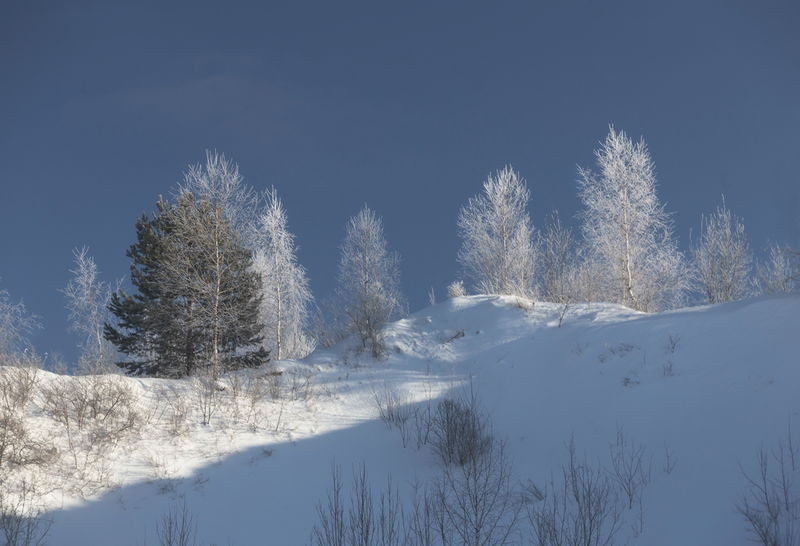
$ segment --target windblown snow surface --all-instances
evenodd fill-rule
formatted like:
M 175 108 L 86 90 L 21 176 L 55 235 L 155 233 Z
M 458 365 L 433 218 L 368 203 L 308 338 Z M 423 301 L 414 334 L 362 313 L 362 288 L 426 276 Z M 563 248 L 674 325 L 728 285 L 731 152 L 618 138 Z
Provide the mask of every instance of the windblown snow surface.
M 243 423 L 236 424 L 220 410 L 207 426 L 200 425 L 196 413 L 187 432 L 173 438 L 155 423 L 110 456 L 109 486 L 82 498 L 61 485 L 46 494 L 47 516 L 54 521 L 47 543 L 60 546 L 157 544 L 154 524 L 181 497 L 194 515 L 201 544 L 238 545 L 300 545 L 309 543 L 317 505 L 329 491 L 332 463 L 340 465 L 345 483 L 349 483 L 353 469 L 364 463 L 374 487 L 385 485 L 388 474 L 407 496 L 412 482 L 425 483 L 436 475 L 439 463 L 429 448 L 403 444 L 399 432 L 380 421 L 374 395 L 390 389 L 409 403 L 427 404 L 471 384 L 490 416 L 495 436 L 504 439 L 516 482 L 544 484 L 559 472 L 567 457 L 566 445 L 573 437 L 580 457 L 605 462 L 620 426 L 628 439 L 645 447 L 652 478 L 643 495 L 644 526 L 638 537 L 624 527 L 618 535 L 618 544 L 667 545 L 736 545 L 753 543 L 737 507 L 747 487 L 743 473 L 757 474 L 759 449 L 776 445 L 800 420 L 800 296 L 774 297 L 646 315 L 610 303 L 572 305 L 559 328 L 560 305 L 537 303 L 529 310 L 510 297 L 471 296 L 453 299 L 425 309 L 386 327 L 388 357 L 378 362 L 355 354 L 346 342 L 330 350 L 318 350 L 303 361 L 274 363 L 284 371 L 284 390 L 291 376 L 297 385 L 309 379 L 311 397 L 270 403 L 262 425 L 255 432 Z M 158 404 L 159 388 L 186 382 L 128 378 L 146 404 Z M 33 408 L 30 419 L 40 431 L 47 430 L 47 418 Z M 42 372 L 42 383 L 67 379 Z

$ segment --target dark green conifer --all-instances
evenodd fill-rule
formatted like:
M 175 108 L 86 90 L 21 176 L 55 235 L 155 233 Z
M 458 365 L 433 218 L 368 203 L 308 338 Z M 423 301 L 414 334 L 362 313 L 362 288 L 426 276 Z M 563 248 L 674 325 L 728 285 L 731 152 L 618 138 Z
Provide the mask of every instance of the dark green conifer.
M 105 325 L 105 335 L 120 351 L 133 358 L 118 364 L 130 373 L 138 375 L 180 376 L 206 371 L 216 375 L 225 370 L 257 366 L 268 360 L 268 354 L 261 345 L 261 326 L 258 320 L 258 308 L 261 296 L 259 278 L 251 267 L 251 255 L 242 246 L 237 233 L 233 231 L 219 208 L 184 191 L 174 205 L 160 199 L 154 217 L 142 216 L 136 223 L 137 240 L 126 253 L 131 259 L 131 282 L 139 292 L 130 296 L 121 291 L 112 296 L 109 308 L 119 321 L 118 327 Z

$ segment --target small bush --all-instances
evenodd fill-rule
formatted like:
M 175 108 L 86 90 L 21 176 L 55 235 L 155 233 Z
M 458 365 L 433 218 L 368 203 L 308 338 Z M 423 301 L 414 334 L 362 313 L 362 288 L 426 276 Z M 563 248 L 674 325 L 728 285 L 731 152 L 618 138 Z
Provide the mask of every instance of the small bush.
M 466 291 L 464 286 L 463 281 L 459 280 L 451 283 L 447 288 L 448 297 L 452 299 L 452 298 L 461 297 L 466 295 Z
M 439 402 L 433 415 L 430 434 L 432 439 L 432 447 L 434 451 L 445 465 L 455 464 L 460 466 L 479 457 L 486 452 L 492 441 L 491 435 L 488 429 L 488 420 L 481 410 L 476 396 L 473 391 L 466 397 L 459 399 L 445 399 Z
M 543 491 L 533 484 L 528 487 L 528 496 L 533 502 L 528 505 L 527 513 L 531 528 L 531 543 L 539 546 L 608 546 L 614 544 L 615 537 L 620 530 L 623 511 L 623 503 L 616 490 L 614 481 L 607 471 L 599 466 L 590 465 L 587 461 L 578 459 L 574 439 L 568 445 L 569 460 L 562 468 L 560 479 L 553 478 Z
M 221 399 L 222 389 L 212 375 L 200 375 L 191 380 L 192 389 L 198 409 L 202 418 L 202 425 L 209 425 L 220 404 Z
M 44 465 L 53 461 L 57 455 L 57 450 L 53 447 L 42 441 L 34 439 L 29 436 L 24 417 L 6 410 L 0 410 L 0 478 L 10 468 L 32 465 Z
M 4 366 L 0 370 L 0 408 L 9 411 L 23 411 L 28 402 L 32 399 L 38 380 L 38 361 L 34 356 L 23 354 L 22 355 L 4 356 L 0 362 L 0 366 Z
M 197 546 L 197 525 L 194 517 L 189 510 L 186 504 L 185 499 L 181 499 L 180 503 L 170 508 L 166 513 L 162 515 L 160 520 L 156 525 L 156 533 L 160 546 Z
M 32 503 L 32 491 L 24 482 L 16 503 L 11 501 L 0 491 L 0 537 L 5 540 L 4 545 L 9 546 L 44 546 L 52 524 L 49 519 L 43 518 L 41 510 Z
M 335 465 L 332 469 L 332 486 L 327 496 L 326 502 L 317 504 L 318 523 L 312 529 L 311 542 L 313 546 L 409 546 L 415 543 L 407 539 L 408 535 L 404 528 L 404 516 L 399 494 L 390 477 L 386 488 L 377 499 L 373 495 L 366 468 L 362 465 L 358 470 L 354 471 L 351 492 L 347 506 L 342 492 L 343 486 L 340 469 Z
M 179 436 L 186 432 L 188 425 L 188 421 L 191 410 L 191 402 L 187 393 L 178 388 L 171 386 L 160 391 L 160 397 L 166 405 L 167 409 L 167 431 L 174 437 Z
M 748 491 L 736 507 L 739 514 L 745 519 L 751 533 L 762 546 L 794 546 L 800 543 L 800 493 L 796 485 L 800 479 L 800 459 L 790 430 L 787 438 L 771 450 L 762 449 L 758 456 L 759 467 L 758 474 L 754 476 L 744 473 L 748 486 Z
M 123 434 L 136 430 L 141 421 L 136 396 L 133 390 L 124 378 L 116 375 L 97 375 L 99 376 L 59 377 L 41 388 L 41 402 L 42 410 L 53 419 L 71 430 L 83 430 L 88 427 L 93 427 L 92 434 L 110 441 L 118 440 Z

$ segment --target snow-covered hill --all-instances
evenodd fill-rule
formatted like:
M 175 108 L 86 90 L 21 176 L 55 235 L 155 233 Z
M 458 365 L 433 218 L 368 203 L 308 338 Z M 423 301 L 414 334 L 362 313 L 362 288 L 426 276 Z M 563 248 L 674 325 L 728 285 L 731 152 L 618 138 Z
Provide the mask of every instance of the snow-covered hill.
M 439 462 L 429 448 L 404 439 L 380 420 L 375 400 L 389 393 L 402 403 L 426 405 L 471 384 L 492 422 L 494 436 L 504 440 L 516 483 L 544 485 L 558 474 L 568 455 L 566 445 L 573 437 L 579 455 L 604 464 L 621 429 L 630 446 L 642 446 L 651 479 L 642 496 L 644 511 L 641 534 L 626 527 L 619 532 L 619 543 L 654 545 L 734 545 L 751 543 L 746 524 L 736 509 L 747 487 L 743 472 L 757 474 L 759 448 L 777 445 L 800 420 L 800 296 L 767 298 L 646 316 L 612 304 L 571 305 L 559 328 L 560 306 L 539 302 L 532 308 L 515 298 L 472 296 L 437 304 L 390 325 L 387 330 L 388 358 L 378 362 L 356 355 L 344 344 L 331 350 L 319 350 L 301 362 L 279 362 L 282 395 L 274 399 L 266 395 L 256 408 L 240 393 L 238 417 L 231 409 L 232 389 L 227 383 L 208 425 L 201 425 L 199 390 L 186 381 L 119 379 L 135 392 L 148 422 L 101 456 L 108 468 L 67 460 L 30 473 L 53 521 L 48 543 L 58 545 L 156 545 L 155 524 L 181 497 L 194 515 L 201 544 L 307 544 L 316 519 L 316 506 L 329 490 L 332 462 L 341 466 L 345 481 L 362 461 L 377 487 L 390 475 L 405 495 L 412 480 L 424 483 L 437 475 Z M 25 409 L 32 436 L 54 440 L 64 459 L 67 451 L 59 429 L 36 396 Z M 98 478 L 97 487 L 77 495 L 78 469 Z M 40 388 L 76 380 L 40 371 Z M 176 420 L 176 399 L 188 406 L 185 425 Z M 242 392 L 254 387 L 240 374 Z

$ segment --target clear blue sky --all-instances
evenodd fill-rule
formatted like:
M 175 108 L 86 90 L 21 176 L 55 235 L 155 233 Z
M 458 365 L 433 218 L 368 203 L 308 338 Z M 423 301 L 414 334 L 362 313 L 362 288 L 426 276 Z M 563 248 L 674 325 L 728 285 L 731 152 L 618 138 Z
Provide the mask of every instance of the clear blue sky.
M 571 222 L 576 211 L 576 164 L 587 165 L 610 124 L 648 142 L 658 170 L 661 197 L 675 213 L 676 232 L 685 248 L 702 212 L 714 209 L 724 192 L 728 205 L 745 220 L 754 247 L 761 248 L 770 240 L 800 243 L 800 9 L 797 2 L 480 2 L 353 2 L 155 3 L 75 2 L 4 2 L 0 26 L 0 285 L 41 317 L 45 329 L 34 337 L 38 350 L 75 355 L 59 290 L 67 281 L 73 247 L 88 245 L 108 280 L 128 274 L 127 247 L 133 242 L 135 217 L 151 210 L 159 194 L 168 194 L 188 164 L 202 161 L 206 148 L 215 148 L 237 161 L 247 182 L 260 189 L 274 184 L 282 195 L 317 297 L 331 292 L 345 220 L 366 202 L 384 218 L 388 243 L 402 254 L 402 281 L 412 309 L 424 306 L 430 285 L 440 294 L 457 273 L 456 215 L 460 206 L 479 190 L 487 174 L 509 163 L 520 171 L 532 189 L 531 216 L 537 226 L 553 208 Z

